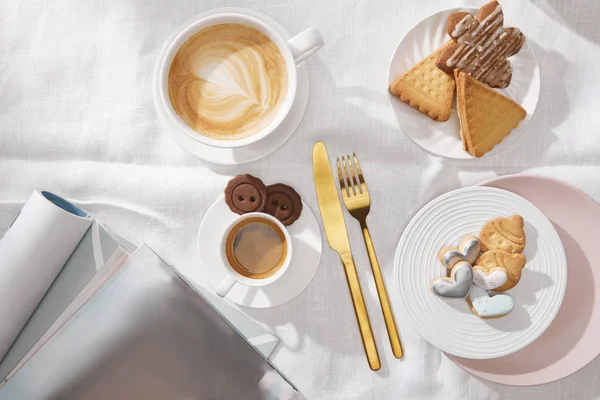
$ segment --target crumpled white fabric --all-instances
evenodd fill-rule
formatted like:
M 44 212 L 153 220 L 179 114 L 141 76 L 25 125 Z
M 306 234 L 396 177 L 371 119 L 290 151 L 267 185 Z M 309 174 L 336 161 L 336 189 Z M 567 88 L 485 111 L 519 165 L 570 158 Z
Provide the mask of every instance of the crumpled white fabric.
M 525 172 L 555 177 L 570 182 L 600 201 L 600 127 L 600 68 L 600 2 L 581 0 L 526 0 L 503 2 L 507 23 L 521 27 L 540 62 L 542 92 L 536 113 L 518 143 L 507 151 L 476 161 L 453 161 L 434 158 L 415 146 L 397 127 L 394 115 L 387 103 L 386 90 L 388 61 L 400 37 L 418 20 L 439 9 L 464 5 L 481 6 L 485 1 L 337 0 L 203 0 L 123 0 L 110 2 L 98 0 L 0 1 L 0 235 L 6 230 L 34 188 L 46 188 L 73 200 L 133 242 L 145 242 L 194 281 L 208 285 L 196 263 L 195 234 L 206 209 L 222 191 L 229 178 L 236 173 L 254 173 L 268 182 L 284 181 L 297 189 L 314 213 L 318 213 L 311 168 L 311 148 L 316 140 L 325 140 L 331 157 L 357 151 L 372 195 L 371 232 L 396 308 L 399 300 L 392 280 L 394 251 L 401 234 L 412 215 L 429 200 L 449 190 L 473 184 L 496 175 Z M 320 28 L 327 45 L 308 62 L 311 96 L 304 120 L 293 138 L 271 156 L 239 168 L 210 168 L 174 144 L 157 119 L 151 97 L 151 76 L 158 50 L 172 30 L 192 15 L 222 5 L 249 7 L 273 17 L 294 34 L 311 25 Z M 370 372 L 365 359 L 343 272 L 337 256 L 325 245 L 320 270 L 310 287 L 292 302 L 269 310 L 242 310 L 280 336 L 284 343 L 274 362 L 309 399 L 600 399 L 600 360 L 561 382 L 534 388 L 510 388 L 482 381 L 470 376 L 418 336 L 407 321 L 398 320 L 407 355 L 402 362 L 392 357 L 359 227 L 348 218 L 351 241 L 383 365 L 381 372 Z

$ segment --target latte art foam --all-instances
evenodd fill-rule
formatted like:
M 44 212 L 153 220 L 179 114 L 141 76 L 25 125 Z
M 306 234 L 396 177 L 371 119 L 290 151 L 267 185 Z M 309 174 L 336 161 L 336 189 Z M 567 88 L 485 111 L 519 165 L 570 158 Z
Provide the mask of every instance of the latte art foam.
M 263 33 L 251 27 L 238 24 L 220 24 L 202 30 L 187 40 L 176 55 L 171 65 L 168 82 L 170 100 L 176 112 L 192 129 L 207 137 L 220 140 L 234 140 L 248 137 L 265 129 L 277 115 L 280 107 L 287 95 L 288 75 L 285 60 L 277 46 Z

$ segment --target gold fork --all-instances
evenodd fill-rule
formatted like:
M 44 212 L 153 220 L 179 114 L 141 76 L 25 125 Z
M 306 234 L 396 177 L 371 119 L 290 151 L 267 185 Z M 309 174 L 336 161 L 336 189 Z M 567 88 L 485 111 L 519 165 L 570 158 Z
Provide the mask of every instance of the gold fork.
M 383 278 L 382 274 L 366 221 L 368 215 L 370 210 L 370 198 L 366 184 L 357 158 L 355 153 L 353 153 L 354 163 L 356 167 L 356 174 L 349 155 L 345 158 L 337 159 L 337 165 L 342 195 L 344 203 L 347 209 L 352 216 L 359 221 L 368 253 L 385 322 L 389 338 L 393 353 L 396 358 L 402 358 L 403 354 L 402 346 Z

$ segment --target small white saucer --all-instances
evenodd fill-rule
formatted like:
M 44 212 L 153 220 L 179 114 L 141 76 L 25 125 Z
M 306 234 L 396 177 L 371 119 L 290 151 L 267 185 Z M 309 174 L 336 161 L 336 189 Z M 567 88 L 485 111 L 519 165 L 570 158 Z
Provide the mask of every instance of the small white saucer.
M 253 288 L 237 282 L 225 298 L 240 305 L 255 308 L 267 308 L 279 305 L 289 301 L 296 297 L 310 284 L 318 269 L 320 262 L 322 250 L 322 241 L 319 227 L 316 219 L 307 204 L 303 202 L 302 216 L 287 228 L 292 239 L 293 257 L 288 269 L 280 279 L 266 286 Z M 225 228 L 237 215 L 231 211 L 221 195 L 211 206 L 207 211 L 200 225 L 197 241 L 197 249 L 200 265 L 214 288 L 224 279 L 227 270 L 220 257 L 220 242 L 222 233 Z
M 155 109 L 159 118 L 173 140 L 186 150 L 198 158 L 208 163 L 220 165 L 237 165 L 252 162 L 265 157 L 279 148 L 291 137 L 298 127 L 303 117 L 308 102 L 309 90 L 309 78 L 307 66 L 302 62 L 297 68 L 297 88 L 296 97 L 287 116 L 278 128 L 265 138 L 248 146 L 232 149 L 212 147 L 196 141 L 177 128 L 168 118 L 158 94 L 158 67 L 167 49 L 167 45 L 172 40 L 168 39 L 160 52 L 154 69 L 152 86 Z M 293 37 L 274 20 L 262 14 L 243 8 L 219 8 L 197 15 L 184 24 L 188 24 L 192 21 L 222 12 L 234 12 L 249 15 L 265 22 L 287 39 Z

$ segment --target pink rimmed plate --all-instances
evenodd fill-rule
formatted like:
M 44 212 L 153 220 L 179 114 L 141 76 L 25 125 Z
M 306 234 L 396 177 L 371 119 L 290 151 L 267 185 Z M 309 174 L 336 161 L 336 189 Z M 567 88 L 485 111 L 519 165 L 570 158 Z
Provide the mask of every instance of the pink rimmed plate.
M 549 326 L 558 312 L 565 292 L 567 275 L 565 254 L 559 237 L 551 223 L 539 209 L 522 197 L 508 191 L 486 187 L 469 187 L 446 193 L 435 199 L 421 209 L 409 223 L 400 240 L 395 259 L 395 278 L 400 294 L 403 316 L 422 337 L 436 347 L 447 353 L 466 358 L 477 359 L 489 359 L 502 357 L 517 352 L 535 341 Z M 430 291 L 430 281 L 444 275 L 446 271 L 437 258 L 438 250 L 445 246 L 457 245 L 464 236 L 471 234 L 477 235 L 486 222 L 499 217 L 508 217 L 519 213 L 525 220 L 525 233 L 527 237 L 527 244 L 523 253 L 528 259 L 518 286 L 506 292 L 515 299 L 515 308 L 510 314 L 498 319 L 484 320 L 474 315 L 464 299 L 452 299 L 440 298 Z
M 508 356 L 492 360 L 473 360 L 449 356 L 457 364 L 474 375 L 493 382 L 517 386 L 529 386 L 545 384 L 564 378 L 580 370 L 596 358 L 600 353 L 600 296 L 596 295 L 600 284 L 600 247 L 597 242 L 600 235 L 600 206 L 592 199 L 577 188 L 557 180 L 537 176 L 519 175 L 511 175 L 496 178 L 485 182 L 480 185 L 504 189 L 519 195 L 528 200 L 540 209 L 554 225 L 562 241 L 567 258 L 568 276 L 568 284 L 562 307 L 553 322 L 540 338 L 525 348 Z

